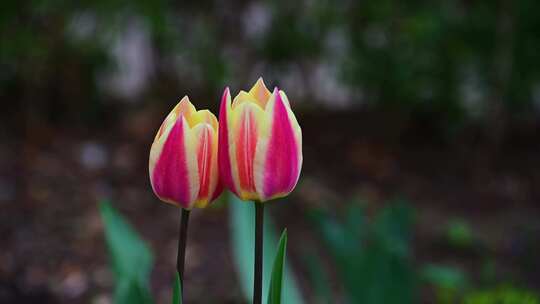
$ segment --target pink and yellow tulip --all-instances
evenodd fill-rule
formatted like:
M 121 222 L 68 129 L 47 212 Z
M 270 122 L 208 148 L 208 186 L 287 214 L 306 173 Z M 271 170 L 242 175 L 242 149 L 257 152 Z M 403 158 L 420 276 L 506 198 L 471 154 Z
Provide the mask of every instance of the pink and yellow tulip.
M 299 178 L 302 165 L 302 133 L 285 93 L 277 88 L 271 93 L 260 78 L 249 92 L 241 91 L 231 103 L 231 95 L 227 87 L 222 97 L 219 116 L 220 120 L 219 139 L 219 166 L 221 178 L 224 184 L 239 197 L 244 200 L 254 200 L 263 202 L 288 195 L 294 188 Z
M 176 106 L 165 119 L 156 135 L 150 151 L 149 166 L 150 180 L 154 192 L 162 201 L 176 205 L 189 210 L 194 207 L 203 208 L 219 195 L 222 189 L 218 172 L 218 132 L 219 128 L 217 119 L 210 111 L 206 110 L 197 111 L 186 95 Z

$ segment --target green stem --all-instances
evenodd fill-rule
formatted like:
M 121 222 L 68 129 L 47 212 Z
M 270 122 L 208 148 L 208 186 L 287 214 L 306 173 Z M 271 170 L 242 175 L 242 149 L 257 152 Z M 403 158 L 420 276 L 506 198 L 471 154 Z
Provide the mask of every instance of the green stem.
M 184 294 L 183 288 L 184 290 L 184 271 L 185 257 L 185 253 L 187 238 L 187 234 L 188 226 L 190 211 L 182 208 L 181 215 L 181 220 L 179 232 L 178 252 L 177 259 L 177 269 L 179 276 L 181 284 L 182 292 L 182 298 Z
M 254 283 L 253 304 L 262 304 L 262 290 L 263 250 L 263 233 L 264 211 L 264 204 L 259 202 L 255 202 L 255 245 L 254 268 Z

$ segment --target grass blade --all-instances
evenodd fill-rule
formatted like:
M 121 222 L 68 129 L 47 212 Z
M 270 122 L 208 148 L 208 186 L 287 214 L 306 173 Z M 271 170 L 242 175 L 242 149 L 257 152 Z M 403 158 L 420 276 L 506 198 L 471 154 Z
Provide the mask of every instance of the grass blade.
M 287 231 L 286 228 L 283 232 L 279 241 L 278 249 L 274 260 L 270 283 L 268 299 L 268 304 L 281 304 L 282 297 L 283 277 L 283 273 L 285 261 L 287 238 Z
M 180 277 L 178 273 L 179 272 L 175 272 L 175 281 L 173 289 L 173 298 L 172 303 L 175 304 L 182 304 L 182 291 Z

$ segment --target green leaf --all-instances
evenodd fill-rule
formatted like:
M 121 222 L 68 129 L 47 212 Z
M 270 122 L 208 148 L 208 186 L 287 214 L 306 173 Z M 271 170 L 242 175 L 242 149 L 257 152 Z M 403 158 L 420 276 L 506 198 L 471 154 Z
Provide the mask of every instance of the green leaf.
M 452 219 L 447 225 L 447 238 L 451 245 L 458 247 L 466 247 L 471 246 L 474 242 L 474 235 L 470 226 L 465 220 L 461 219 Z
M 179 272 L 175 272 L 175 281 L 173 291 L 173 298 L 172 303 L 175 304 L 182 304 L 182 294 L 180 277 L 178 273 Z
M 253 202 L 246 202 L 242 201 L 233 195 L 229 195 L 229 211 L 231 236 L 233 247 L 234 260 L 243 294 L 248 302 L 252 302 L 253 290 L 254 235 L 255 220 L 254 211 L 255 207 Z M 263 277 L 263 296 L 268 295 L 268 288 L 270 280 L 272 261 L 272 257 L 276 256 L 277 249 L 276 245 L 278 241 L 275 229 L 266 211 L 264 222 Z M 286 304 L 304 304 L 296 279 L 290 267 L 285 266 L 284 273 L 285 280 L 287 283 L 283 288 L 283 299 Z
M 273 265 L 269 290 L 268 301 L 269 304 L 281 304 L 282 297 L 283 275 L 284 266 L 285 262 L 285 258 L 287 239 L 287 231 L 285 228 L 279 240 L 278 250 L 275 257 Z
M 456 268 L 441 265 L 429 264 L 423 267 L 421 274 L 422 278 L 426 281 L 438 287 L 457 290 L 460 289 L 465 289 L 468 285 L 468 281 L 466 275 L 460 270 Z
M 373 220 L 369 221 L 364 217 L 362 210 L 356 209 L 351 209 L 343 221 L 322 215 L 314 218 L 331 254 L 334 258 L 337 269 L 347 293 L 348 300 L 352 303 L 375 304 L 382 303 L 391 304 L 415 303 L 416 273 L 411 263 L 410 244 L 413 216 L 411 210 L 403 204 L 395 204 L 379 213 Z
M 332 303 L 332 297 L 331 286 L 327 283 L 330 282 L 328 276 L 324 270 L 322 264 L 322 260 L 316 254 L 310 254 L 303 257 L 304 262 L 305 260 L 305 265 L 308 272 L 313 293 L 312 294 L 314 300 L 313 303 Z
M 420 274 L 422 279 L 428 283 L 434 286 L 435 290 L 436 302 L 441 304 L 450 303 L 456 303 L 463 291 L 466 290 L 469 284 L 465 273 L 456 268 L 441 265 L 429 264 L 424 266 Z
M 141 287 L 139 283 L 133 280 L 126 279 L 122 279 L 116 282 L 116 287 L 114 293 L 114 304 L 145 304 L 152 303 L 152 301 L 148 292 L 148 291 Z
M 523 289 L 508 285 L 510 286 L 501 286 L 492 288 L 485 290 L 474 290 L 465 296 L 462 303 L 469 304 L 540 304 L 540 299 L 538 295 L 535 291 Z
M 112 266 L 116 280 L 115 299 L 114 303 L 119 304 L 130 303 L 152 303 L 148 280 L 151 270 L 153 262 L 153 256 L 148 246 L 138 235 L 128 222 L 111 206 L 109 202 L 104 201 L 100 205 L 101 216 L 104 223 L 106 241 L 109 251 Z

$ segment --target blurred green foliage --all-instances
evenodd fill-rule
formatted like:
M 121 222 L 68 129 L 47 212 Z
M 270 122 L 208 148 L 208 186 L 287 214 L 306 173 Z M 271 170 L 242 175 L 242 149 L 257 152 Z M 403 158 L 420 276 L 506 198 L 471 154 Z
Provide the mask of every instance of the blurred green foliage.
M 445 304 L 461 303 L 472 304 L 483 304 L 538 303 L 539 299 L 535 292 L 517 287 L 518 282 L 513 282 L 497 287 L 500 283 L 493 274 L 495 265 L 491 256 L 484 256 L 486 273 L 480 281 L 474 280 L 458 266 L 431 263 L 416 265 L 411 251 L 413 236 L 414 212 L 405 201 L 391 202 L 372 217 L 368 218 L 363 209 L 357 202 L 353 202 L 341 216 L 336 217 L 322 211 L 311 212 L 311 217 L 326 244 L 333 263 L 337 266 L 339 283 L 343 284 L 345 303 L 417 303 L 421 299 L 431 299 L 432 303 Z M 317 287 L 313 295 L 317 303 L 332 303 L 336 297 L 329 288 L 327 274 L 323 269 L 321 260 L 316 255 L 307 259 L 311 273 L 311 284 Z M 478 246 L 474 241 L 472 229 L 464 220 L 456 219 L 450 223 L 448 232 L 452 235 L 447 241 L 452 245 L 457 245 L 457 251 L 473 246 Z M 434 292 L 430 298 L 419 293 L 429 287 Z
M 105 237 L 111 260 L 111 265 L 115 275 L 116 285 L 114 295 L 114 304 L 149 304 L 154 303 L 150 289 L 149 281 L 150 275 L 153 265 L 153 253 L 146 243 L 119 212 L 113 208 L 109 201 L 102 201 L 100 205 L 101 216 L 104 224 Z M 182 304 L 182 292 L 179 274 L 175 271 L 175 279 L 173 287 L 172 304 Z
M 10 0 L 3 4 L 0 17 L 0 87 L 11 97 L 22 91 L 38 88 L 51 92 L 49 98 L 73 98 L 90 105 L 82 110 L 98 112 L 103 105 L 96 89 L 96 82 L 102 72 L 115 64 L 109 50 L 117 35 L 131 26 L 134 19 L 141 22 L 150 35 L 152 46 L 156 53 L 158 77 L 178 78 L 180 85 L 203 88 L 206 94 L 213 94 L 231 81 L 244 82 L 252 75 L 256 64 L 265 63 L 264 68 L 256 71 L 265 75 L 290 75 L 288 67 L 300 67 L 302 71 L 296 78 L 311 77 L 318 64 L 328 64 L 339 71 L 337 81 L 358 94 L 351 96 L 352 101 L 361 100 L 376 107 L 396 107 L 414 114 L 436 113 L 449 125 L 479 118 L 502 126 L 507 119 L 530 118 L 540 92 L 540 2 L 533 0 L 483 2 L 445 1 L 331 1 L 327 0 L 301 1 L 268 0 L 253 3 L 229 2 L 225 5 L 209 0 L 180 4 L 165 0 L 151 1 L 102 0 L 73 2 L 62 0 L 34 0 L 21 3 Z M 58 96 L 56 86 L 69 84 L 76 79 L 81 95 Z M 317 90 L 321 82 L 330 81 L 333 75 L 324 75 L 324 80 L 295 79 L 296 83 L 312 83 L 307 89 Z M 248 13 L 254 5 L 260 8 L 253 17 Z M 179 64 L 170 64 L 180 57 L 184 59 Z M 255 37 L 245 34 L 252 30 L 257 33 Z M 59 107 L 68 107 L 70 103 L 66 102 Z M 317 97 L 316 91 L 308 96 Z
M 116 287 L 114 297 L 114 304 L 135 304 L 139 303 L 144 304 L 152 303 L 149 284 L 149 277 L 153 263 L 153 255 L 149 247 L 139 236 L 122 216 L 111 206 L 109 202 L 102 202 L 100 205 L 101 214 L 105 228 L 105 238 L 109 250 L 111 261 L 111 265 L 115 275 L 116 283 Z
M 536 304 L 540 303 L 540 299 L 537 294 L 530 291 L 524 290 L 510 286 L 504 286 L 500 287 L 486 290 L 482 290 L 474 291 L 465 296 L 463 303 L 466 304 Z
M 233 195 L 228 195 L 229 199 L 229 208 L 230 230 L 233 254 L 235 264 L 238 276 L 244 296 L 250 302 L 253 294 L 253 275 L 254 247 L 255 207 L 253 203 L 242 201 Z M 269 212 L 265 212 L 264 226 L 263 253 L 263 303 L 267 303 L 273 272 L 273 261 L 278 254 L 280 248 L 278 244 L 277 231 L 269 216 Z M 296 277 L 289 266 L 285 265 L 283 272 L 283 302 L 290 304 L 299 304 L 304 303 L 298 285 Z
M 424 266 L 421 272 L 421 276 L 424 281 L 435 288 L 435 294 L 437 303 L 442 304 L 449 304 L 456 303 L 463 294 L 466 289 L 470 286 L 466 275 L 457 268 L 439 265 L 429 264 Z
M 417 303 L 417 283 L 418 277 L 413 266 L 410 245 L 412 234 L 412 225 L 413 217 L 412 210 L 403 204 L 397 204 L 384 210 L 371 221 L 367 219 L 361 208 L 352 207 L 348 210 L 342 223 L 330 217 L 320 214 L 314 216 L 315 221 L 326 244 L 335 261 L 345 288 L 348 303 L 388 303 Z
M 471 246 L 474 241 L 473 232 L 468 223 L 463 220 L 459 219 L 455 219 L 450 221 L 447 225 L 447 238 L 450 244 L 457 247 L 464 247 Z
M 269 59 L 290 60 L 318 55 L 318 59 L 341 63 L 343 80 L 361 90 L 366 100 L 371 103 L 394 106 L 414 112 L 435 112 L 443 114 L 449 123 L 462 121 L 473 116 L 488 116 L 497 113 L 499 106 L 513 118 L 530 110 L 537 93 L 540 77 L 540 54 L 536 51 L 540 46 L 540 2 L 532 0 L 484 2 L 443 1 L 412 1 L 404 2 L 395 0 L 373 1 L 330 1 L 318 0 L 307 6 L 287 4 L 283 1 L 270 1 L 276 9 L 265 49 L 273 55 Z M 343 32 L 346 48 L 341 58 L 332 58 L 334 45 L 325 43 L 337 30 Z M 293 19 L 290 14 L 303 12 Z
M 540 28 L 538 24 L 539 2 L 534 0 L 479 2 L 447 1 L 404 1 L 386 0 L 381 2 L 367 1 L 353 3 L 346 26 L 350 31 L 351 55 L 346 62 L 348 78 L 352 83 L 363 87 L 372 100 L 387 103 L 398 103 L 407 108 L 441 111 L 450 119 L 461 119 L 467 114 L 467 107 L 478 106 L 480 111 L 493 111 L 499 98 L 508 111 L 519 113 L 531 105 L 534 91 L 539 79 L 540 54 L 531 50 L 538 48 L 540 41 Z

